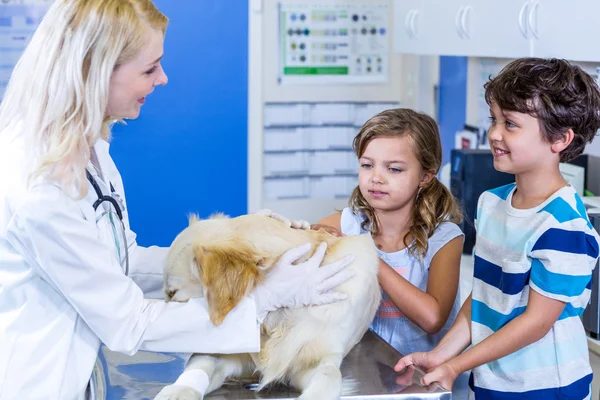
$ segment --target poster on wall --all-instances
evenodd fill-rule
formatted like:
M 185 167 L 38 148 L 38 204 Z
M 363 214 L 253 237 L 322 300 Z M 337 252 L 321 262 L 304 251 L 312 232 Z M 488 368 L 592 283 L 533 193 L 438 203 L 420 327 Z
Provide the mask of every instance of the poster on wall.
M 39 22 L 50 6 L 53 0 L 0 0 L 0 99 L 2 98 L 13 69 Z
M 284 84 L 329 84 L 352 83 L 384 83 L 388 81 L 389 58 L 388 54 L 389 42 L 388 4 L 375 1 L 361 3 L 341 4 L 337 3 L 309 4 L 279 3 L 279 83 Z

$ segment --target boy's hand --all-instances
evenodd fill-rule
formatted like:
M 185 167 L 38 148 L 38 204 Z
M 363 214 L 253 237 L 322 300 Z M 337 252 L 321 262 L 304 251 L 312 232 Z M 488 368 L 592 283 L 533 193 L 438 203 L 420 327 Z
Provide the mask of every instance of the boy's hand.
M 443 361 L 432 352 L 416 352 L 408 355 L 400 359 L 393 369 L 397 372 L 401 372 L 405 368 L 410 365 L 414 365 L 420 368 L 425 371 L 429 371 L 439 366 Z
M 458 375 L 455 369 L 448 363 L 444 363 L 441 357 L 433 352 L 423 352 L 413 353 L 400 359 L 394 368 L 395 371 L 400 372 L 400 374 L 397 378 L 396 383 L 400 385 L 409 385 L 414 382 L 414 372 L 410 372 L 414 368 L 406 368 L 412 365 L 421 369 L 427 372 L 418 383 L 424 386 L 428 386 L 435 382 L 446 389 L 451 390 L 454 382 Z
M 452 367 L 451 363 L 444 363 L 425 375 L 422 379 L 422 383 L 426 386 L 431 384 L 435 382 L 444 388 L 448 390 L 452 390 L 452 386 L 458 375 L 457 371 Z
M 309 226 L 311 230 L 322 230 L 328 233 L 333 236 L 338 237 L 342 237 L 346 236 L 337 229 L 333 227 L 327 225 L 317 224 L 313 224 Z

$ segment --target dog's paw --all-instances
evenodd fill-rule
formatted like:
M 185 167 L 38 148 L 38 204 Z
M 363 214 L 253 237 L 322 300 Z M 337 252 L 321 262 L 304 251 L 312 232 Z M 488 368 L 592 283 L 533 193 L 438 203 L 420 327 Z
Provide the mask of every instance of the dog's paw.
M 203 396 L 197 391 L 190 387 L 181 385 L 170 385 L 163 388 L 158 394 L 154 400 L 202 400 Z

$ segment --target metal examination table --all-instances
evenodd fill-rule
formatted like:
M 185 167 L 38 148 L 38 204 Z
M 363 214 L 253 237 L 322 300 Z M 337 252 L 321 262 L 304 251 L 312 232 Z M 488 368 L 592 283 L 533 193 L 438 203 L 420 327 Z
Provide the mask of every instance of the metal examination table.
M 341 399 L 375 399 L 380 400 L 403 399 L 437 399 L 448 400 L 452 398 L 452 393 L 435 384 L 425 388 L 419 384 L 423 372 L 410 366 L 406 373 L 399 375 L 392 368 L 401 356 L 398 352 L 370 330 L 345 358 L 341 369 L 344 380 L 351 382 L 351 392 L 343 393 Z M 182 371 L 189 355 L 166 353 L 139 352 L 132 357 L 113 352 L 102 346 L 93 376 L 93 389 L 96 400 L 129 399 L 152 399 L 164 386 L 174 382 Z M 296 399 L 299 393 L 283 385 L 257 392 L 252 390 L 256 382 L 227 382 L 218 390 L 206 396 L 206 400 Z M 397 384 L 395 379 L 400 376 L 406 383 L 402 385 Z

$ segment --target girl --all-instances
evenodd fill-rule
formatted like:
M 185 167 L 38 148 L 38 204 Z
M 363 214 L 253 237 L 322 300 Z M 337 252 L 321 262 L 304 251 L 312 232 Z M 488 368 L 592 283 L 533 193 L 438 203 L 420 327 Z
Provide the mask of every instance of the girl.
M 327 230 L 331 227 L 345 235 L 371 234 L 381 257 L 379 279 L 383 292 L 383 299 L 371 328 L 403 354 L 432 349 L 452 325 L 460 305 L 458 293 L 460 260 L 464 236 L 456 224 L 463 218 L 458 206 L 449 190 L 435 178 L 441 163 L 441 145 L 437 125 L 431 117 L 408 109 L 393 109 L 382 112 L 367 121 L 353 141 L 353 146 L 360 163 L 358 187 L 352 193 L 348 208 L 325 218 L 312 228 Z

